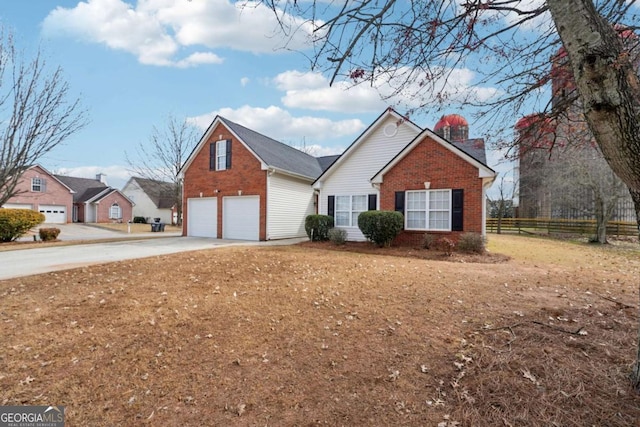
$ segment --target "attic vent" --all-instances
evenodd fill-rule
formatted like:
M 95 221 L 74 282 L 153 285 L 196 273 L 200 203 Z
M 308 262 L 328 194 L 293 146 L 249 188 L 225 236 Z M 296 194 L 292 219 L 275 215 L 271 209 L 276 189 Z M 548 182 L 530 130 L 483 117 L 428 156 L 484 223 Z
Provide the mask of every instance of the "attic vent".
M 392 137 L 396 135 L 397 134 L 397 130 L 398 128 L 396 124 L 392 123 L 390 123 L 385 126 L 383 130 L 385 136 L 390 137 Z

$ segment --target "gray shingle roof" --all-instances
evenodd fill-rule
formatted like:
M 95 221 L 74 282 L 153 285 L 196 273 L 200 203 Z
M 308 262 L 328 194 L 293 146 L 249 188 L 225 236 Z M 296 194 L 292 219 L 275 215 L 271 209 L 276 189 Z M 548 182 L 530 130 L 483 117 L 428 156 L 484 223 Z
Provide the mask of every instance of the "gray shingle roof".
M 285 144 L 263 135 L 238 124 L 220 117 L 218 118 L 245 143 L 265 164 L 269 166 L 313 179 L 317 178 L 322 172 L 322 168 L 317 158 Z
M 138 185 L 148 196 L 156 206 L 159 209 L 170 209 L 175 205 L 176 193 L 176 183 L 167 182 L 139 177 L 134 177 L 131 179 L 135 180 Z
M 480 138 L 476 138 L 474 139 L 469 139 L 462 141 L 455 141 L 450 143 L 463 151 L 467 154 L 479 161 L 486 166 L 486 155 L 485 148 L 484 139 Z
M 53 175 L 58 179 L 74 191 L 73 198 L 73 203 L 81 203 L 89 200 L 104 191 L 110 188 L 107 185 L 100 181 L 95 179 L 81 178 L 58 175 Z

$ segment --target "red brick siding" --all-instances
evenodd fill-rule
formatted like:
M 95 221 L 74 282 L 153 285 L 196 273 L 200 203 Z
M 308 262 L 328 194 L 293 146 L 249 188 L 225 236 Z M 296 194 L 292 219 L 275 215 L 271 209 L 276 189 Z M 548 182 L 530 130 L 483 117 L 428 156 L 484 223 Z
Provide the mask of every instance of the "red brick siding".
M 406 156 L 384 176 L 380 189 L 380 210 L 395 210 L 395 192 L 400 191 L 425 189 L 424 182 L 430 182 L 430 189 L 464 189 L 463 212 L 463 232 L 428 232 L 441 236 L 445 236 L 457 241 L 460 234 L 466 232 L 482 233 L 482 203 L 483 205 L 482 179 L 478 177 L 479 173 L 477 168 L 430 138 L 425 138 Z M 403 245 L 419 245 L 422 241 L 425 231 L 404 231 L 395 239 L 394 244 Z
M 266 184 L 267 176 L 266 171 L 261 170 L 261 164 L 256 157 L 220 123 L 211 133 L 211 137 L 201 148 L 184 174 L 183 194 L 183 235 L 187 234 L 188 226 L 188 198 L 209 197 L 217 197 L 218 238 L 222 238 L 223 222 L 223 196 L 238 196 L 238 191 L 242 191 L 242 196 L 260 196 L 260 215 L 259 240 L 266 240 Z M 209 169 L 209 143 L 220 140 L 221 134 L 223 139 L 231 139 L 231 168 L 223 171 L 213 171 Z
M 33 210 L 37 210 L 39 205 L 62 205 L 66 207 L 67 217 L 67 222 L 72 222 L 72 211 L 73 197 L 69 189 L 39 166 L 36 166 L 25 171 L 18 183 L 17 188 L 20 193 L 7 201 L 7 203 L 27 204 L 31 204 Z M 31 192 L 31 178 L 44 178 L 46 181 L 46 192 Z
M 122 194 L 114 191 L 102 199 L 100 199 L 97 210 L 97 216 L 96 223 L 108 223 L 120 221 L 125 222 L 132 220 L 132 205 Z M 119 220 L 109 218 L 110 209 L 114 202 L 118 204 L 121 210 L 121 219 Z

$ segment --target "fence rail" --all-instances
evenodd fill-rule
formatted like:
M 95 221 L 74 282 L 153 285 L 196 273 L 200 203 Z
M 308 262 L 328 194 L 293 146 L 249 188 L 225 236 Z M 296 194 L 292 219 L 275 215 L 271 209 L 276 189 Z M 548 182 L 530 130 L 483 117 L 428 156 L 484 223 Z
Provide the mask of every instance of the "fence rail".
M 500 227 L 501 233 L 536 234 L 566 234 L 595 235 L 596 229 L 596 224 L 595 220 L 573 220 L 538 218 L 504 218 L 500 220 Z M 607 223 L 607 235 L 614 236 L 638 236 L 639 231 L 637 223 L 633 222 L 612 221 Z M 487 232 L 496 233 L 498 229 L 498 224 L 499 220 L 496 218 L 488 218 L 486 224 L 487 228 Z

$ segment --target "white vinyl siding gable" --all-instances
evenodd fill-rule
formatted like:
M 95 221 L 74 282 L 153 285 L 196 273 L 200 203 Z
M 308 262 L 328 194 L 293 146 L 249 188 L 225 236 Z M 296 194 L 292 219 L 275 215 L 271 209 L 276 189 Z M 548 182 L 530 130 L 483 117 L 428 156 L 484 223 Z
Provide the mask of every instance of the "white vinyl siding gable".
M 314 192 L 309 181 L 300 180 L 280 174 L 271 174 L 267 180 L 267 240 L 300 237 L 306 237 L 304 225 L 306 216 L 314 213 Z
M 135 181 L 131 181 L 123 188 L 122 193 L 135 203 L 133 207 L 133 217 L 143 217 L 148 218 L 150 222 L 155 218 L 161 218 L 161 222 L 171 224 L 172 222 L 171 213 L 171 209 L 158 209 L 156 205 L 140 187 Z
M 394 126 L 398 120 L 394 117 L 390 117 L 385 120 L 364 140 L 359 141 L 351 153 L 341 161 L 339 165 L 327 176 L 322 179 L 319 206 L 320 214 L 327 214 L 328 210 L 327 200 L 330 195 L 337 196 L 347 196 L 375 194 L 379 196 L 379 191 L 372 186 L 370 179 L 380 170 L 398 153 L 419 134 L 415 129 L 407 124 L 400 124 L 394 136 L 385 135 L 385 128 L 390 125 Z M 357 220 L 356 223 L 344 228 L 347 232 L 347 240 L 362 241 L 366 240 L 357 226 Z

